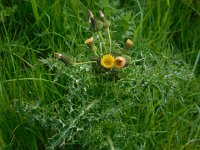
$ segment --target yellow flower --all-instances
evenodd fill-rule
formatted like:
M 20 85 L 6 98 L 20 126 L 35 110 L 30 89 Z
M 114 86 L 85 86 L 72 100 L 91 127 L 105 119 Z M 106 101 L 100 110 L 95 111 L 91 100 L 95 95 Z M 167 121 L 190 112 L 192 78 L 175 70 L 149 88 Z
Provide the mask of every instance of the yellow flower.
M 115 58 L 115 66 L 116 68 L 120 68 L 124 67 L 126 63 L 126 59 L 120 56 L 119 56 Z
M 113 56 L 109 54 L 105 55 L 101 58 L 101 65 L 106 68 L 112 68 L 114 66 L 115 60 Z

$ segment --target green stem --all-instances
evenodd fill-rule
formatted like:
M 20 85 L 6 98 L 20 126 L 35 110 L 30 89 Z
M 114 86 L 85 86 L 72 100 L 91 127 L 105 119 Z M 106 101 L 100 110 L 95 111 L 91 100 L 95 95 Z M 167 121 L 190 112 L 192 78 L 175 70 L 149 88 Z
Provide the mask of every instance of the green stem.
M 102 35 L 100 31 L 98 31 L 98 34 L 103 44 L 103 48 L 107 54 L 107 50 L 106 47 L 105 42 Z
M 79 65 L 92 63 L 96 63 L 98 61 L 89 61 L 85 62 L 73 63 L 75 65 Z
M 107 135 L 106 137 L 108 141 L 109 145 L 110 143 L 110 148 L 111 150 L 115 150 L 113 142 L 110 136 L 111 135 Z
M 98 58 L 99 56 L 95 50 L 94 53 Z
M 96 51 L 97 49 L 94 43 L 90 46 L 91 52 L 92 50 L 97 57 L 98 55 Z
M 197 65 L 200 60 L 200 50 L 199 52 L 196 59 L 192 72 L 194 73 L 196 69 Z
M 110 32 L 109 28 L 107 28 L 107 32 L 109 40 L 110 48 L 110 54 L 111 52 L 112 46 L 111 35 L 110 37 Z

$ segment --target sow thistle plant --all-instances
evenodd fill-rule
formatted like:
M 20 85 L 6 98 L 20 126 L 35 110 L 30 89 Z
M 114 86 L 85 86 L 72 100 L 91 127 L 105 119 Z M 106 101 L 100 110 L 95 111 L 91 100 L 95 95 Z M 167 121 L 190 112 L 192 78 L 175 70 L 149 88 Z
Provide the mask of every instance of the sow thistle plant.
M 55 53 L 55 57 L 59 60 L 65 63 L 65 65 L 69 66 L 70 65 L 75 65 L 73 66 L 87 64 L 89 63 L 92 64 L 92 68 L 96 74 L 105 74 L 110 77 L 117 77 L 118 75 L 119 70 L 127 66 L 128 64 L 128 60 L 122 55 L 117 55 L 112 51 L 116 51 L 117 50 L 111 48 L 113 47 L 111 46 L 118 47 L 113 44 L 115 44 L 112 40 L 110 34 L 110 30 L 109 28 L 111 24 L 105 17 L 104 13 L 101 11 L 99 12 L 100 16 L 100 19 L 98 20 L 94 17 L 93 13 L 89 10 L 88 9 L 89 23 L 90 24 L 89 31 L 94 35 L 86 39 L 84 44 L 88 47 L 93 54 L 91 55 L 93 56 L 90 61 L 84 62 L 74 62 L 67 57 L 59 53 Z M 128 51 L 134 43 L 129 39 L 125 42 L 124 50 Z M 95 46 L 95 40 L 98 39 L 99 44 Z M 109 48 L 106 46 L 109 45 Z

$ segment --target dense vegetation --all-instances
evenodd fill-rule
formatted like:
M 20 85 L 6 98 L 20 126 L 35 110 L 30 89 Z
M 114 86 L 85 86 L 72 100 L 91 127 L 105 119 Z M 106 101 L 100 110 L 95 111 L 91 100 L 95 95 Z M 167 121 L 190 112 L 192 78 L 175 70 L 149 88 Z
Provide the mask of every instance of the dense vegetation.
M 128 0 L 111 1 L 101 0 L 97 2 L 93 0 L 56 0 L 52 1 L 44 0 L 0 0 L 0 7 L 0 137 L 0 149 L 10 150 L 61 149 L 140 149 L 200 149 L 200 75 L 200 43 L 200 1 L 196 0 Z M 67 66 L 62 62 L 55 58 L 54 53 L 59 52 L 77 62 L 84 62 L 91 59 L 91 52 L 83 42 L 91 36 L 99 37 L 89 30 L 88 9 L 90 9 L 98 20 L 99 10 L 103 10 L 106 17 L 111 23 L 110 32 L 114 53 L 122 53 L 126 39 L 132 39 L 133 45 L 126 53 L 130 64 L 120 70 L 116 79 L 111 75 L 94 73 L 92 65 L 88 63 L 83 65 Z M 104 34 L 106 43 L 109 41 Z M 94 43 L 101 47 L 101 43 Z

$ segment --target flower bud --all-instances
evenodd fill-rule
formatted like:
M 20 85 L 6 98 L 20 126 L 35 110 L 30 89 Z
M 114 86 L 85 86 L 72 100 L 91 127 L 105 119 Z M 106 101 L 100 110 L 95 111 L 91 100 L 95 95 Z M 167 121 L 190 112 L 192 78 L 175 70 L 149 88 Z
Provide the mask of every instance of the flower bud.
M 95 38 L 91 37 L 89 38 L 85 41 L 85 45 L 90 46 L 93 44 L 94 40 L 94 39 Z
M 102 11 L 100 11 L 100 18 L 103 23 L 103 27 L 106 29 L 109 28 L 110 24 L 111 24 L 105 17 Z
M 117 68 L 121 68 L 125 66 L 126 64 L 126 59 L 123 57 L 119 56 L 115 58 L 115 67 Z
M 65 63 L 66 66 L 72 65 L 73 63 L 71 59 L 65 56 L 64 56 L 60 53 L 54 53 L 54 54 L 56 58 L 64 63 Z
M 54 53 L 54 54 L 57 59 L 61 59 L 62 55 L 61 53 Z
M 128 38 L 125 44 L 125 48 L 128 49 L 133 45 L 133 42 L 129 39 Z
M 93 13 L 89 10 L 88 11 L 89 18 L 94 18 L 94 17 Z
M 101 21 L 97 21 L 94 17 L 93 13 L 89 10 L 88 13 L 89 11 L 88 15 L 89 13 L 89 20 L 90 26 L 89 30 L 93 32 L 96 32 L 102 29 L 103 27 L 103 23 Z
M 89 38 L 85 41 L 85 45 L 87 45 L 92 51 L 96 52 L 97 49 L 94 43 L 94 39 L 95 38 L 91 37 Z
M 100 31 L 103 27 L 103 23 L 101 21 L 97 21 L 95 18 L 91 17 L 90 20 L 91 24 L 90 22 L 90 26 L 89 30 L 93 32 L 95 32 Z

